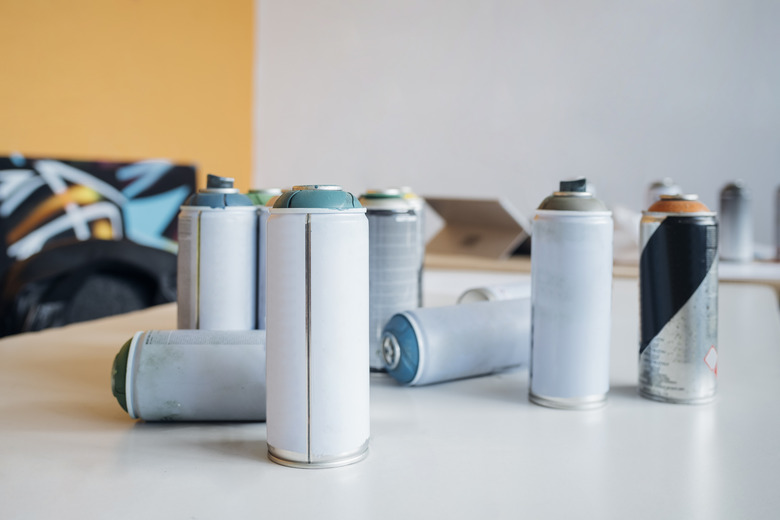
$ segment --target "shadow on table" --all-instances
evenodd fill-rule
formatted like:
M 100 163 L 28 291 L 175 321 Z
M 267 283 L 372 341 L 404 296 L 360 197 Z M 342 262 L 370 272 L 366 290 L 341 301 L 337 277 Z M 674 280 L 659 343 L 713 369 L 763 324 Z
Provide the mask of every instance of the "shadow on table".
M 3 409 L 6 416 L 17 418 L 8 422 L 22 428 L 44 428 L 56 423 L 63 427 L 76 430 L 93 429 L 96 423 L 116 425 L 131 420 L 111 393 L 111 369 L 115 352 L 107 350 L 78 356 L 64 348 L 53 355 L 15 359 L 10 383 L 17 391 L 11 407 Z M 18 413 L 7 413 L 18 407 Z
M 164 457 L 174 463 L 178 460 L 217 459 L 229 458 L 248 461 L 254 464 L 258 462 L 272 464 L 267 455 L 265 424 L 260 422 L 149 422 L 139 421 L 122 436 L 122 456 L 135 465 L 135 457 Z
M 638 393 L 637 384 L 620 384 L 618 385 L 611 385 L 608 396 L 608 399 L 633 400 L 637 400 L 641 399 Z

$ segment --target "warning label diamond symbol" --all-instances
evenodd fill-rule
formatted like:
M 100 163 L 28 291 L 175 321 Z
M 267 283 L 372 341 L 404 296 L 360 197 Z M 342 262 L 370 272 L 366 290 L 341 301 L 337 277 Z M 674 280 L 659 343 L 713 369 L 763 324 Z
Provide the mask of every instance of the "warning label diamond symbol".
M 717 368 L 718 354 L 713 344 L 708 351 L 704 359 L 705 364 L 717 375 Z

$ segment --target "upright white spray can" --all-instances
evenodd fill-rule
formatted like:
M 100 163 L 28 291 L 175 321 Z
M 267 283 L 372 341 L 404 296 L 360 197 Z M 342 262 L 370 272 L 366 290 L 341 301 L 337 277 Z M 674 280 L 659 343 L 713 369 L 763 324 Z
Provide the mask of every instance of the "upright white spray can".
M 181 208 L 178 219 L 177 297 L 178 305 L 177 329 L 229 330 L 251 330 L 256 328 L 257 213 L 250 199 L 233 187 L 233 179 L 209 175 L 206 188 L 191 196 Z
M 532 327 L 529 399 L 536 404 L 561 409 L 588 409 L 604 406 L 609 386 L 609 349 L 610 343 L 613 223 L 610 212 L 603 203 L 585 191 L 586 179 L 560 182 L 560 191 L 545 199 L 537 210 L 534 222 L 532 244 Z
M 365 213 L 357 198 L 335 186 L 297 186 L 280 196 L 274 204 L 267 225 L 267 437 L 269 458 L 280 464 L 296 467 L 329 467 L 345 465 L 361 460 L 367 453 L 369 435 L 368 262 L 368 224 Z

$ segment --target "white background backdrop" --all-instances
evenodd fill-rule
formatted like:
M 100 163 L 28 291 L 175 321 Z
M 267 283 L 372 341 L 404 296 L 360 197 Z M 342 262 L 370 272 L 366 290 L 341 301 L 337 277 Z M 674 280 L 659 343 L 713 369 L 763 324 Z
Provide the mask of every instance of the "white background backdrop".
M 730 180 L 742 177 L 752 190 L 757 242 L 772 243 L 774 234 L 774 199 L 780 176 L 780 1 L 650 0 L 622 1 L 492 0 L 257 0 L 257 30 L 254 185 L 262 187 L 309 183 L 337 183 L 356 193 L 370 187 L 407 184 L 422 195 L 504 196 L 527 216 L 562 178 L 585 175 L 594 183 L 606 203 L 641 210 L 647 184 L 666 175 L 717 211 L 719 189 Z

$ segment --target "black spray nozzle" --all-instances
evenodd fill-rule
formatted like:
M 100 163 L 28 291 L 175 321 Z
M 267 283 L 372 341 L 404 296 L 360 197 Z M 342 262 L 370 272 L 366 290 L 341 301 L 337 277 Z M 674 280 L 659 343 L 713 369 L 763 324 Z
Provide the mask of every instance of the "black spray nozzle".
M 207 188 L 212 189 L 216 189 L 233 188 L 234 184 L 234 179 L 227 177 L 222 177 L 208 173 L 207 178 Z
M 570 180 L 565 180 L 560 182 L 560 192 L 587 192 L 587 182 L 584 176 L 576 179 Z

